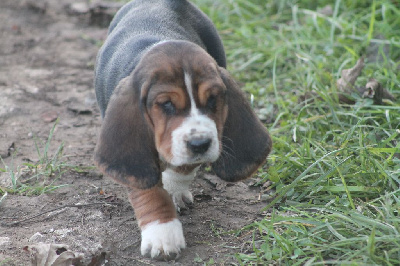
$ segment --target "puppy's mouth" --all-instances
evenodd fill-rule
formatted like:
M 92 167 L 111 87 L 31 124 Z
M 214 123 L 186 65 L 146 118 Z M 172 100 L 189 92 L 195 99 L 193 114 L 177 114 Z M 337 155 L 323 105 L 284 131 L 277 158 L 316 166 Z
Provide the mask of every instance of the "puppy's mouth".
M 192 157 L 189 161 L 193 162 L 190 164 L 197 163 L 209 163 L 213 162 L 218 158 L 212 159 L 207 156 L 206 157 L 202 156 L 196 156 Z
M 200 155 L 196 155 L 192 156 L 183 156 L 176 158 L 170 162 L 173 165 L 178 166 L 187 165 L 198 164 L 207 163 L 211 163 L 217 160 L 218 158 L 218 156 Z M 178 163 L 175 163 L 175 161 L 178 161 Z
M 173 156 L 172 160 L 169 161 L 169 164 L 176 166 L 190 165 L 207 163 L 211 163 L 217 160 L 219 156 L 220 152 L 219 148 L 218 147 L 219 145 L 214 144 L 206 151 L 199 153 L 199 151 L 195 152 L 188 148 L 183 151 L 180 153 Z M 199 148 L 200 150 L 206 148 Z

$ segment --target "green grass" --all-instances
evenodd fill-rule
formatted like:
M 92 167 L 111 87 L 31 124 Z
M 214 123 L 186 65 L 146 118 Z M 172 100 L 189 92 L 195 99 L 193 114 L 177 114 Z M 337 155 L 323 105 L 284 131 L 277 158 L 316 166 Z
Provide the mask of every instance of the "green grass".
M 50 148 L 53 137 L 54 131 L 58 122 L 58 119 L 54 124 L 50 131 L 46 142 L 42 143 L 40 139 L 36 137 L 34 139 L 34 143 L 39 160 L 34 163 L 25 163 L 16 167 L 12 164 L 8 166 L 1 157 L 0 159 L 4 168 L 0 168 L 0 171 L 7 173 L 10 179 L 11 186 L 7 187 L 0 187 L 0 204 L 6 198 L 8 193 L 24 195 L 38 195 L 50 192 L 66 185 L 55 185 L 55 183 L 67 169 L 73 168 L 74 167 L 64 162 L 63 157 L 63 143 L 58 147 L 54 155 L 50 155 Z
M 335 1 L 221 0 L 194 0 L 195 4 L 208 14 L 215 23 L 223 39 L 227 55 L 230 72 L 244 84 L 244 89 L 255 98 L 253 103 L 269 129 L 274 141 L 273 151 L 268 160 L 269 169 L 258 171 L 259 184 L 272 180 L 276 193 L 263 209 L 273 213 L 241 230 L 237 234 L 253 234 L 251 249 L 235 255 L 240 265 L 262 264 L 295 265 L 400 265 L 400 259 L 400 90 L 400 2 L 387 0 L 365 1 L 340 0 Z M 336 82 L 340 76 L 341 70 L 352 67 L 361 56 L 366 56 L 366 65 L 356 85 L 363 86 L 369 78 L 375 78 L 399 100 L 377 107 L 370 99 L 363 99 L 355 95 L 357 102 L 353 105 L 345 105 L 338 102 Z M 322 14 L 317 11 L 331 3 L 331 14 Z M 302 101 L 300 97 L 308 93 L 315 96 L 312 100 Z

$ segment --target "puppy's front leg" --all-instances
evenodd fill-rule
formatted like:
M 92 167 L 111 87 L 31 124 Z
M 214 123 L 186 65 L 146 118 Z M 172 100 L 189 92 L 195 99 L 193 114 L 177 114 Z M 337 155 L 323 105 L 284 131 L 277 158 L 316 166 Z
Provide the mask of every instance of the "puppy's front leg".
M 186 208 L 188 204 L 189 205 L 193 204 L 193 198 L 192 194 L 189 189 L 190 185 L 194 179 L 197 171 L 199 167 L 196 167 L 187 173 L 178 173 L 180 172 L 169 168 L 165 170 L 162 174 L 162 180 L 164 188 L 166 189 L 171 196 L 178 212 L 182 209 Z
M 170 260 L 175 259 L 179 256 L 180 250 L 186 247 L 181 223 L 177 218 L 177 216 L 173 201 L 167 191 L 161 187 L 161 183 L 153 188 L 144 190 L 140 189 L 132 188 L 129 193 L 129 199 L 134 209 L 138 224 L 141 230 L 141 234 L 142 238 L 141 243 L 141 252 L 143 256 L 159 259 Z

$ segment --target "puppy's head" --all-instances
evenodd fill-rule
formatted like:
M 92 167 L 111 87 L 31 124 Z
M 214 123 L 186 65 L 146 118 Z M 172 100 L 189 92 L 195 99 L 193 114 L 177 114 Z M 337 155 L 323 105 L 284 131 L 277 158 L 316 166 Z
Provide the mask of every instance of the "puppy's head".
M 265 159 L 271 148 L 271 142 L 268 134 L 251 109 L 237 85 L 225 70 L 217 66 L 215 60 L 197 45 L 182 41 L 160 43 L 145 54 L 132 74 L 120 82 L 109 103 L 105 116 L 95 154 L 95 160 L 102 170 L 121 183 L 141 188 L 151 187 L 157 183 L 160 177 L 162 163 L 176 167 L 195 167 L 202 163 L 212 163 L 215 171 L 221 178 L 230 181 L 245 178 L 254 172 Z
M 141 95 L 144 107 L 144 111 L 151 126 L 154 131 L 155 145 L 161 160 L 173 166 L 178 166 L 198 164 L 206 162 L 213 162 L 218 159 L 221 149 L 221 138 L 223 127 L 227 114 L 227 107 L 225 99 L 226 88 L 220 75 L 216 62 L 204 50 L 197 46 L 186 42 L 166 42 L 152 49 L 143 59 L 140 65 L 141 69 L 137 72 L 144 72 L 150 86 L 142 88 Z

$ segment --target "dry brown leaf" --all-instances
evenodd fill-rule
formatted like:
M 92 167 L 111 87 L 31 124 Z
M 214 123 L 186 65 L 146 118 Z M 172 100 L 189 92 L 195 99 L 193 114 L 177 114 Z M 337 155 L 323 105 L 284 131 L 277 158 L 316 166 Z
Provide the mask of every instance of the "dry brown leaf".
M 26 246 L 25 245 L 24 250 L 30 253 L 31 259 L 31 266 L 69 266 L 74 265 L 74 262 L 79 262 L 83 255 L 79 253 L 75 253 L 68 250 L 68 246 L 63 244 L 54 244 L 38 243 L 38 244 Z
M 353 68 L 347 69 L 343 69 L 341 73 L 341 78 L 337 80 L 337 85 L 340 92 L 345 93 L 350 93 L 355 90 L 354 89 L 354 85 L 357 79 L 360 75 L 363 69 L 364 65 L 364 57 L 361 57 Z
M 395 101 L 396 99 L 387 89 L 382 87 L 382 86 L 379 82 L 374 79 L 370 79 L 365 86 L 365 87 L 364 91 L 361 91 L 362 95 L 362 97 L 366 98 L 370 98 L 374 99 L 374 104 L 382 105 L 384 99 L 387 99 L 391 101 Z
M 383 93 L 383 89 L 381 85 L 374 79 L 372 79 L 366 84 L 363 94 L 362 92 L 362 97 L 365 98 L 370 98 L 374 100 L 374 104 L 382 105 Z
M 388 99 L 392 101 L 396 100 L 394 96 L 375 79 L 370 79 L 364 87 L 359 87 L 357 88 L 354 86 L 357 79 L 360 76 L 364 66 L 364 57 L 361 57 L 357 62 L 355 66 L 349 69 L 342 70 L 341 74 L 341 78 L 337 80 L 337 85 L 339 92 L 339 101 L 349 104 L 353 104 L 356 102 L 346 96 L 356 92 L 363 98 L 370 98 L 374 100 L 374 104 L 382 105 L 384 99 Z

